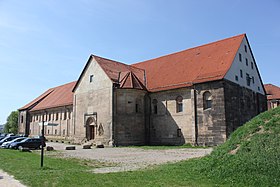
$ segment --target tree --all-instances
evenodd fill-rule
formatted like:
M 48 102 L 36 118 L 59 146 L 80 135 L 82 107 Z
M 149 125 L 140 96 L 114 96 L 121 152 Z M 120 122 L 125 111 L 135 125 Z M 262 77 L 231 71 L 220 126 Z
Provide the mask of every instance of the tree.
M 12 133 L 17 134 L 18 132 L 18 111 L 12 111 L 10 115 L 8 116 L 7 121 L 4 128 L 4 132 L 7 133 Z

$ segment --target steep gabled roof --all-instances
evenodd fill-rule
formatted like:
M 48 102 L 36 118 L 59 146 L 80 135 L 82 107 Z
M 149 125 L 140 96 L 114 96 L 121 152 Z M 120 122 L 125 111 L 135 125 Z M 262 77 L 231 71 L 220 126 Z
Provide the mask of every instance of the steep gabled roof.
M 138 79 L 138 81 L 140 81 L 142 85 L 145 85 L 145 71 L 142 69 L 128 65 L 127 65 L 123 63 L 112 60 L 98 56 L 94 55 L 91 55 L 88 60 L 76 84 L 73 89 L 73 93 L 80 82 L 82 77 L 89 65 L 92 59 L 95 59 L 96 61 L 100 66 L 109 78 L 113 83 L 119 83 L 120 79 L 120 75 L 124 73 L 125 72 L 132 72 Z
M 20 110 L 24 110 L 33 108 L 35 106 L 40 102 L 46 97 L 53 91 L 53 88 L 52 88 L 50 89 L 49 89 L 41 95 L 29 103 L 19 109 Z
M 41 110 L 51 108 L 62 106 L 72 105 L 73 103 L 73 95 L 72 91 L 74 84 L 75 86 L 76 81 L 74 82 L 73 82 L 66 84 L 53 88 L 50 89 L 41 95 L 37 98 L 32 101 L 28 104 L 18 110 L 23 110 L 28 109 L 31 111 Z
M 267 95 L 267 99 L 270 100 L 276 99 L 280 99 L 280 87 L 276 86 L 272 84 L 266 84 L 264 85 Z
M 134 64 L 132 66 L 145 70 L 147 82 L 146 86 L 148 90 L 152 92 L 189 86 L 193 85 L 193 84 L 223 79 L 227 72 L 230 68 L 238 49 L 240 46 L 243 39 L 246 35 L 244 33 L 240 35 L 236 36 L 211 43 L 164 56 L 157 58 Z

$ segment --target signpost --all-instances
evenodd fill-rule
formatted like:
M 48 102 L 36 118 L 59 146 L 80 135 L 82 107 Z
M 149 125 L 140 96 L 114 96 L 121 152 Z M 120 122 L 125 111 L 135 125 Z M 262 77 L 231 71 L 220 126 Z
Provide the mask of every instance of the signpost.
M 44 121 L 43 121 L 40 123 L 39 124 L 40 127 L 42 124 L 41 139 L 41 167 L 43 167 L 43 164 L 44 150 L 45 139 L 44 134 L 44 126 L 47 125 L 48 125 L 48 123 L 44 123 Z

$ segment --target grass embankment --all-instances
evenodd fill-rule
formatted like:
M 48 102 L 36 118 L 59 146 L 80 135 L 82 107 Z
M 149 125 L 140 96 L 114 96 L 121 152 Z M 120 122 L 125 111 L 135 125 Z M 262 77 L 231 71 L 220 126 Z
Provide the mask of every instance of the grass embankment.
M 93 174 L 91 171 L 93 166 L 83 161 L 54 158 L 47 158 L 45 161 L 45 169 L 39 169 L 40 155 L 29 153 L 21 153 L 17 151 L 5 150 L 0 150 L 0 168 L 12 174 L 18 179 L 30 186 L 114 186 L 280 186 L 280 107 L 277 108 L 262 114 L 253 119 L 245 125 L 236 130 L 228 141 L 214 150 L 210 156 L 199 159 L 194 159 L 173 164 L 168 164 L 156 167 L 152 169 L 140 171 L 116 173 L 104 174 Z

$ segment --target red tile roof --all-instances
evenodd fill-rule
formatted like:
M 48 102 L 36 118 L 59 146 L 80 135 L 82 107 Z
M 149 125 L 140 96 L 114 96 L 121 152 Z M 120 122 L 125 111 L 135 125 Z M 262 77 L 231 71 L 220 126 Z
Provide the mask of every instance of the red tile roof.
M 140 81 L 142 85 L 145 85 L 145 70 L 135 67 L 119 62 L 105 58 L 94 55 L 91 55 L 88 60 L 76 84 L 73 89 L 73 93 L 81 80 L 82 77 L 90 63 L 92 59 L 95 59 L 96 61 L 104 71 L 109 78 L 115 83 L 120 83 L 121 80 L 120 79 L 123 74 L 128 72 L 132 72 L 138 79 L 138 81 Z
M 125 74 L 129 72 L 133 73 L 133 75 L 137 76 L 138 79 L 144 86 L 145 82 L 145 70 L 139 68 L 124 64 L 120 62 L 115 61 L 101 57 L 94 55 L 92 55 L 95 59 L 97 62 L 105 72 L 112 81 L 116 82 L 120 81 L 120 78 L 121 74 Z
M 74 86 L 76 83 L 76 81 L 74 82 L 69 83 L 53 88 L 50 89 L 34 100 L 20 109 L 18 110 L 31 109 L 30 111 L 34 111 L 51 108 L 62 106 L 72 105 L 73 103 L 73 94 L 72 90 Z
M 147 80 L 147 85 L 148 90 L 152 92 L 183 87 L 190 86 L 196 83 L 206 82 L 211 81 L 223 79 L 229 69 L 230 68 L 238 49 L 240 46 L 243 39 L 247 35 L 242 34 L 237 36 L 236 36 L 211 43 L 164 56 L 150 60 L 134 64 L 132 66 L 143 69 L 145 69 Z
M 108 59 L 100 57 L 95 55 L 91 55 L 77 82 L 73 82 L 50 89 L 34 100 L 20 109 L 20 110 L 32 108 L 31 111 L 39 110 L 61 106 L 69 105 L 73 105 L 73 92 L 78 85 L 93 57 L 110 79 L 115 83 L 119 83 L 121 88 L 130 88 L 143 89 L 152 92 L 178 88 L 191 86 L 196 83 L 199 83 L 223 79 L 227 72 L 231 66 L 238 49 L 246 35 L 240 35 L 218 41 L 200 46 L 164 56 L 131 65 L 128 65 Z
M 266 84 L 264 85 L 267 95 L 267 99 L 270 100 L 276 99 L 280 99 L 280 87 L 276 86 L 272 84 Z
M 29 103 L 19 109 L 19 110 L 23 110 L 32 108 L 41 101 L 53 91 L 53 89 L 50 89 L 48 90 L 38 97 Z
M 145 86 L 143 84 L 133 72 L 129 71 L 130 72 L 123 72 L 120 74 L 120 78 L 119 85 L 120 83 L 120 88 L 130 88 L 146 90 Z

